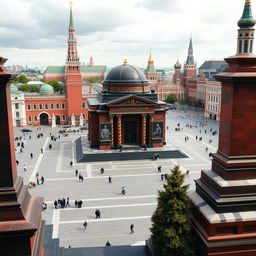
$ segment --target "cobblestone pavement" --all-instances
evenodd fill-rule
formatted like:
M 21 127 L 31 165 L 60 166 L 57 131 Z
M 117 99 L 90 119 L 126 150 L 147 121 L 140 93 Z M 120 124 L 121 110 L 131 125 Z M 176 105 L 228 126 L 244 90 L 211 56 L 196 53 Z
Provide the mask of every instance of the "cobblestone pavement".
M 53 232 L 53 237 L 60 238 L 60 246 L 85 247 L 105 246 L 107 239 L 113 245 L 141 245 L 150 235 L 151 217 L 156 207 L 157 190 L 164 186 L 157 169 L 158 164 L 162 166 L 162 173 L 169 173 L 174 164 L 179 164 L 184 172 L 189 170 L 189 174 L 186 178 L 186 182 L 190 184 L 190 189 L 195 190 L 194 180 L 198 178 L 202 169 L 210 168 L 211 164 L 209 156 L 209 152 L 216 152 L 218 141 L 218 133 L 213 137 L 209 130 L 218 131 L 218 122 L 206 119 L 196 113 L 172 111 L 167 113 L 168 119 L 167 141 L 185 152 L 190 158 L 150 161 L 152 160 L 134 161 L 110 162 L 76 163 L 74 156 L 74 141 L 82 132 L 70 133 L 68 137 L 60 136 L 55 143 L 51 140 L 50 133 L 58 136 L 59 128 L 42 127 L 40 131 L 33 127 L 33 132 L 25 135 L 26 139 L 22 138 L 25 144 L 24 152 L 20 153 L 17 146 L 16 156 L 20 163 L 17 168 L 19 175 L 24 177 L 25 185 L 30 181 L 36 182 L 36 173 L 45 178 L 45 183 L 29 190 L 32 195 L 43 196 L 48 206 L 47 210 L 43 211 L 43 218 L 54 225 Z M 54 209 L 53 200 L 70 197 L 70 207 L 62 209 Z M 76 168 L 84 177 L 84 181 L 80 183 L 75 174 Z M 74 200 L 83 200 L 82 208 L 75 208 Z M 101 218 L 96 220 L 94 212 L 98 208 L 101 212 Z M 207 126 L 199 127 L 199 121 L 208 120 Z M 125 185 L 127 194 L 121 196 L 121 189 Z M 134 224 L 134 234 L 130 234 L 130 224 Z M 19 129 L 15 129 L 16 136 L 23 136 Z M 85 231 L 82 223 L 86 220 L 88 225 Z M 179 122 L 181 131 L 174 131 Z M 36 135 L 43 132 L 44 136 L 38 139 Z M 104 174 L 99 173 L 101 166 L 105 169 Z M 196 136 L 202 137 L 202 141 L 196 140 Z M 112 176 L 112 184 L 108 180 L 108 176 Z M 74 163 L 72 168 L 69 163 L 72 159 Z M 24 171 L 24 163 L 27 167 L 27 171 Z M 30 158 L 30 153 L 33 153 L 33 159 Z M 49 149 L 49 144 L 52 144 L 52 149 Z M 185 143 L 185 136 L 189 138 Z M 185 127 L 189 124 L 194 127 Z

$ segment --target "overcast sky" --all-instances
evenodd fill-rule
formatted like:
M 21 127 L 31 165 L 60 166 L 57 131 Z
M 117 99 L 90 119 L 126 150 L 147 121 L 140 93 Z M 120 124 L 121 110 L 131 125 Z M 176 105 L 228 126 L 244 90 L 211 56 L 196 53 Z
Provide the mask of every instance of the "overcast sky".
M 243 12 L 244 0 L 91 0 L 73 0 L 73 11 L 78 43 L 78 49 L 81 62 L 88 63 L 90 56 L 93 56 L 95 64 L 103 64 L 111 67 L 121 64 L 124 58 L 128 59 L 129 64 L 142 67 L 146 66 L 151 47 L 156 67 L 171 67 L 178 58 L 182 64 L 186 59 L 190 33 L 193 33 L 194 55 L 199 66 L 204 60 L 215 59 L 222 59 L 235 53 L 236 49 L 237 23 Z M 63 65 L 66 57 L 67 39 L 67 31 L 69 15 L 68 0 L 0 0 L 1 11 L 0 20 L 0 55 L 9 58 L 7 65 L 17 64 L 34 66 Z M 252 10 L 256 18 L 255 3 Z

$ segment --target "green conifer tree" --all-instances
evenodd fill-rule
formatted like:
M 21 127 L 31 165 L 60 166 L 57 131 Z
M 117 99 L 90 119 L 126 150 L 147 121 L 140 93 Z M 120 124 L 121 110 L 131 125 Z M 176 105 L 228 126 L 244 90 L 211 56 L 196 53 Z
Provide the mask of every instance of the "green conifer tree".
M 175 166 L 171 171 L 171 173 L 168 177 L 163 191 L 158 191 L 158 205 L 156 210 L 152 217 L 152 222 L 153 222 L 151 230 L 152 234 L 151 238 L 154 246 L 161 256 L 191 256 L 196 255 L 195 252 L 193 242 L 193 238 L 190 220 L 190 216 L 188 212 L 189 204 L 189 199 L 187 193 L 189 185 L 184 185 L 185 175 L 181 173 L 179 166 Z

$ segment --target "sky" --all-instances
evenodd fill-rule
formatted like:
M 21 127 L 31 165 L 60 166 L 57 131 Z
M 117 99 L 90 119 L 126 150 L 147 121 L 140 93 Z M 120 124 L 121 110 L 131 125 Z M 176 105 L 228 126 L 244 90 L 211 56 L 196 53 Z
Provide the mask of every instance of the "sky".
M 172 67 L 178 58 L 182 65 L 186 60 L 190 34 L 192 32 L 195 59 L 199 67 L 206 60 L 218 60 L 236 54 L 237 21 L 241 18 L 245 0 L 95 0 L 91 1 L 85 0 L 72 0 L 74 20 L 76 30 L 78 50 L 81 63 L 88 63 L 91 55 L 95 65 L 106 65 L 110 67 L 121 65 L 125 57 L 130 64 L 139 67 L 146 67 L 150 49 L 152 49 L 152 55 L 156 67 Z M 0 54 L 8 59 L 7 65 L 25 65 L 32 66 L 64 65 L 66 57 L 69 14 L 69 2 L 65 0 L 0 0 L 1 11 L 0 20 Z M 256 17 L 255 4 L 253 0 L 253 13 Z

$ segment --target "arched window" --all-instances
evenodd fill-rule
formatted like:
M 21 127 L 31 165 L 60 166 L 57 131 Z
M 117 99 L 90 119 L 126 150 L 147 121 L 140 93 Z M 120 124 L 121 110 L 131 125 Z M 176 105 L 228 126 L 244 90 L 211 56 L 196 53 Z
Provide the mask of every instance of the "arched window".
M 250 53 L 252 53 L 253 49 L 253 40 L 250 40 Z
M 244 43 L 244 53 L 248 53 L 248 40 L 245 40 Z
M 239 40 L 239 53 L 242 53 L 242 40 Z

